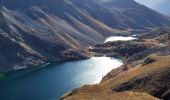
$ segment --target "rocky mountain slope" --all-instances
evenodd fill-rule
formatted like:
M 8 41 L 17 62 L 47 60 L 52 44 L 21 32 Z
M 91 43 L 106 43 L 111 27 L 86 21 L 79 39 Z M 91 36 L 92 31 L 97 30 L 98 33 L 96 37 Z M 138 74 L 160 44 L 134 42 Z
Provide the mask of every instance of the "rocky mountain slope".
M 122 32 L 118 30 L 111 28 L 90 15 L 94 12 L 93 9 L 86 7 L 86 1 L 81 1 L 56 0 L 13 0 L 15 1 L 7 0 L 0 0 L 0 34 L 2 39 L 0 39 L 1 47 L 0 51 L 1 57 L 0 65 L 1 65 L 0 71 L 10 70 L 14 67 L 18 68 L 20 66 L 29 66 L 40 64 L 46 62 L 47 60 L 52 61 L 56 61 L 62 59 L 73 59 L 78 58 L 76 59 L 84 58 L 82 53 L 78 49 L 100 42 L 103 42 L 106 37 L 111 35 L 122 34 Z M 100 7 L 93 3 L 90 3 L 92 7 Z M 98 14 L 104 12 L 104 10 L 98 9 Z M 69 50 L 73 48 L 75 50 Z
M 169 26 L 169 20 L 166 15 L 161 15 L 161 14 L 145 6 L 140 4 L 133 0 L 102 0 L 105 2 L 100 3 L 103 7 L 108 9 L 114 16 L 114 18 L 118 23 L 119 27 L 123 29 L 126 28 L 145 28 L 156 27 L 160 27 L 165 26 L 165 27 Z
M 118 57 L 122 58 L 124 62 L 124 65 L 119 67 L 119 68 L 114 69 L 104 77 L 100 84 L 86 86 L 75 90 L 70 93 L 67 94 L 62 97 L 63 100 L 73 100 L 76 98 L 107 98 L 107 96 L 109 100 L 119 100 L 119 98 L 115 99 L 116 95 L 116 94 L 120 94 L 124 99 L 124 95 L 125 96 L 127 100 L 128 100 L 129 97 L 125 94 L 123 93 L 127 93 L 127 95 L 129 91 L 131 95 L 130 97 L 133 97 L 134 93 L 138 93 L 142 95 L 141 93 L 145 93 L 149 94 L 160 99 L 166 100 L 170 100 L 170 95 L 169 91 L 170 87 L 170 80 L 169 76 L 170 70 L 170 61 L 169 63 L 170 56 L 169 39 L 170 29 L 166 28 L 160 28 L 156 29 L 152 29 L 147 32 L 139 34 L 136 36 L 140 39 L 137 40 L 125 42 L 118 41 L 114 42 L 110 42 L 102 44 L 96 45 L 91 49 L 89 50 L 96 53 L 96 56 L 99 56 L 104 55 L 114 57 L 118 54 L 119 55 Z M 150 100 L 151 98 L 150 99 L 144 98 L 147 94 L 143 95 L 143 99 L 139 98 L 139 100 Z M 101 87 L 109 91 L 103 91 L 103 93 L 102 94 L 100 90 L 97 89 L 101 89 Z M 93 91 L 91 94 L 87 94 L 92 91 Z M 137 96 L 140 97 L 142 96 Z M 132 99 L 134 98 L 129 98 Z
M 87 0 L 11 0 L 0 0 L 0 51 L 0 71 L 4 71 L 21 68 L 19 67 L 34 66 L 49 61 L 53 61 L 75 59 L 88 58 L 87 54 L 83 51 L 84 47 L 95 44 L 100 43 L 104 41 L 106 37 L 113 35 L 124 35 L 131 34 L 127 31 L 131 28 L 134 29 L 143 29 L 157 27 L 161 27 L 170 26 L 170 20 L 165 16 L 158 13 L 138 4 L 132 0 L 125 1 L 130 5 L 128 6 L 123 4 L 123 2 L 117 4 L 118 0 L 114 0 L 117 6 L 115 6 L 113 2 L 114 9 L 107 8 L 107 7 L 100 4 L 99 1 Z M 131 2 L 133 2 L 136 7 L 131 7 Z M 144 10 L 148 13 L 143 14 Z M 123 31 L 117 29 L 124 29 Z M 146 20 L 143 19 L 145 16 Z M 140 22 L 142 23 L 135 23 Z

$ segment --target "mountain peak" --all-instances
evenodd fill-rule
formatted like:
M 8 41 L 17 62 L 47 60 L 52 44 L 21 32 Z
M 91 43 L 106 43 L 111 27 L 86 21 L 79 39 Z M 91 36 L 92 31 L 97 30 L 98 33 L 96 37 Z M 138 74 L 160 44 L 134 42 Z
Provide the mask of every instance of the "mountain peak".
M 133 8 L 140 5 L 136 5 L 138 4 L 136 1 L 132 0 L 109 0 L 105 2 L 102 3 L 106 6 L 109 7 L 115 7 L 122 8 L 120 7 L 127 8 L 125 7 L 129 8 Z

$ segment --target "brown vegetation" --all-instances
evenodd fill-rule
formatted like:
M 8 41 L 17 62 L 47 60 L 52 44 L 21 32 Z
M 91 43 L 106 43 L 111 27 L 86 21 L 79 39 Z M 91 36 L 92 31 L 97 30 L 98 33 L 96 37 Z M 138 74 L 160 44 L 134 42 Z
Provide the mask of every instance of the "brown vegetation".
M 170 80 L 169 75 L 170 77 L 170 61 L 169 63 L 170 56 L 166 56 L 150 55 L 149 57 L 145 59 L 142 63 L 133 68 L 131 68 L 127 71 L 123 71 L 123 67 L 118 68 L 109 73 L 99 85 L 85 86 L 81 88 L 77 89 L 63 97 L 64 100 L 74 100 L 73 98 L 79 99 L 92 100 L 101 100 L 95 98 L 108 98 L 108 100 L 119 100 L 121 96 L 121 98 L 125 98 L 124 100 L 152 100 L 151 98 L 147 99 L 148 97 L 147 93 L 154 96 L 162 99 L 169 100 Z M 127 91 L 134 91 L 132 92 L 125 92 Z M 153 100 L 157 100 L 155 97 Z M 128 95 L 133 95 L 129 97 L 128 96 Z M 109 91 L 113 90 L 112 91 L 112 92 Z
M 84 86 L 80 88 L 73 91 L 72 92 L 65 95 L 60 99 L 63 100 L 159 100 L 159 99 L 152 96 L 146 93 L 138 92 L 117 92 L 113 93 L 111 90 L 106 88 L 99 85 L 93 85 L 89 86 L 88 85 Z

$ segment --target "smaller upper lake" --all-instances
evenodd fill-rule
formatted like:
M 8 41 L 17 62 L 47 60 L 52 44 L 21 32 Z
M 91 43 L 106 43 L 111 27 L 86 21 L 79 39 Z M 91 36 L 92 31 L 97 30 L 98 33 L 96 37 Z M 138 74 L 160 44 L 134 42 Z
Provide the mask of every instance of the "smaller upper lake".
M 136 40 L 137 38 L 132 36 L 128 37 L 120 36 L 111 36 L 113 37 L 108 37 L 105 41 L 104 43 L 115 41 L 125 41 Z

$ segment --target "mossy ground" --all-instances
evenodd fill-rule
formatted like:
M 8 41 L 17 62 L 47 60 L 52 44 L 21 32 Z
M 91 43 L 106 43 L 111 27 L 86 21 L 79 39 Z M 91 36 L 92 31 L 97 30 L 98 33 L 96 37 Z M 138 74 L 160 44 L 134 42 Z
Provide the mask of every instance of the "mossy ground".
M 1 72 L 0 73 L 0 79 L 3 79 L 5 76 L 5 74 Z

